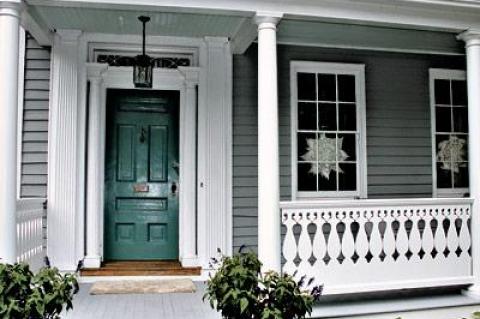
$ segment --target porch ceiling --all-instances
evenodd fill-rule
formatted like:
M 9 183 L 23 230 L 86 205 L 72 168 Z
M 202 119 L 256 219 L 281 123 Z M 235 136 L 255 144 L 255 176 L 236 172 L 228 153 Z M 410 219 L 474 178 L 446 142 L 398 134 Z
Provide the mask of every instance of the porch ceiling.
M 234 53 L 243 53 L 256 38 L 257 32 L 252 20 L 253 13 L 223 12 L 217 12 L 213 14 L 205 12 L 179 12 L 142 9 L 135 10 L 115 8 L 111 8 L 35 5 L 29 5 L 29 11 L 33 18 L 47 29 L 53 31 L 57 29 L 76 29 L 92 33 L 141 35 L 141 25 L 136 18 L 141 15 L 148 15 L 153 19 L 147 26 L 147 34 L 153 36 L 202 37 L 206 36 L 227 37 L 232 41 Z M 333 47 L 371 49 L 393 51 L 450 54 L 464 54 L 463 44 L 455 39 L 455 33 L 426 30 L 418 30 L 384 26 L 338 23 L 301 19 L 287 18 L 283 19 L 278 27 L 278 43 Z
M 118 34 L 141 34 L 141 24 L 136 18 L 141 15 L 147 15 L 151 17 L 151 21 L 147 26 L 147 34 L 158 36 L 179 36 L 188 37 L 221 36 L 231 38 L 235 36 L 242 23 L 246 18 L 241 16 L 210 14 L 159 12 L 143 10 L 117 10 L 93 8 L 40 6 L 31 6 L 29 10 L 31 14 L 37 21 L 41 21 L 49 30 L 64 29 L 76 29 L 88 32 Z

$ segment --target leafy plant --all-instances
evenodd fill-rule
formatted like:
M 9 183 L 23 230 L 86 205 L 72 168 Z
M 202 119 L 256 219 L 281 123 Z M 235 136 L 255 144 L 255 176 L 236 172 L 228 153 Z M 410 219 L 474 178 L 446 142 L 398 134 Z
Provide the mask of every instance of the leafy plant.
M 57 319 L 65 306 L 67 310 L 73 309 L 72 303 L 73 297 L 78 291 L 79 287 L 75 275 L 69 274 L 62 275 L 56 268 L 42 268 L 36 275 L 32 272 L 27 264 L 19 263 L 13 265 L 0 263 L 0 318 L 5 319 Z
M 314 302 L 320 298 L 322 291 L 322 286 L 317 286 L 308 291 L 305 289 L 313 283 L 313 278 L 305 285 L 305 276 L 298 282 L 290 275 L 273 272 L 262 274 L 261 269 L 262 265 L 255 254 L 250 252 L 246 253 L 240 253 L 231 257 L 222 256 L 219 260 L 213 258 L 211 266 L 218 267 L 216 273 L 208 279 L 204 300 L 208 299 L 212 308 L 220 312 L 225 319 L 300 319 L 311 313 Z

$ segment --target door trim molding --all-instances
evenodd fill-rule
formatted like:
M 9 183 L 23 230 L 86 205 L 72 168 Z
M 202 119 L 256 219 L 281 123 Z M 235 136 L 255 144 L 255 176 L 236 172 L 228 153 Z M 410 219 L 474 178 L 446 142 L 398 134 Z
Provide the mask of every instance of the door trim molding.
M 133 67 L 113 67 L 96 63 L 87 63 L 87 77 L 91 87 L 90 94 L 99 94 L 95 97 L 90 95 L 89 115 L 90 119 L 98 118 L 97 125 L 89 125 L 88 134 L 89 138 L 88 145 L 89 154 L 87 172 L 89 172 L 87 182 L 87 227 L 86 231 L 87 249 L 84 266 L 88 268 L 99 268 L 104 250 L 104 190 L 106 114 L 106 95 L 107 89 L 135 89 L 132 80 Z M 196 249 L 196 170 L 196 116 L 197 110 L 196 87 L 198 86 L 200 69 L 196 67 L 180 67 L 176 69 L 154 69 L 152 90 L 175 90 L 180 92 L 180 114 L 179 147 L 180 154 L 179 199 L 179 257 L 183 266 L 194 266 L 199 265 Z M 100 74 L 101 80 L 101 90 L 92 90 Z M 88 240 L 97 242 L 89 245 Z M 104 69 L 99 75 L 97 69 Z M 95 175 L 89 173 L 98 171 Z

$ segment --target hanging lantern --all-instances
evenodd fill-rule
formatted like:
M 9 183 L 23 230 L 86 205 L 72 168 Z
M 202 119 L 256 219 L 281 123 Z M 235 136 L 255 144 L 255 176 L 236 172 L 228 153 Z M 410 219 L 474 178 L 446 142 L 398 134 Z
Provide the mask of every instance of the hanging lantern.
M 146 22 L 150 21 L 150 17 L 145 16 L 141 16 L 137 18 L 142 22 L 143 26 L 143 34 L 142 51 L 142 55 L 136 55 L 135 62 L 133 72 L 133 78 L 134 86 L 140 88 L 152 88 L 153 68 L 153 61 L 150 56 L 145 54 L 145 28 Z

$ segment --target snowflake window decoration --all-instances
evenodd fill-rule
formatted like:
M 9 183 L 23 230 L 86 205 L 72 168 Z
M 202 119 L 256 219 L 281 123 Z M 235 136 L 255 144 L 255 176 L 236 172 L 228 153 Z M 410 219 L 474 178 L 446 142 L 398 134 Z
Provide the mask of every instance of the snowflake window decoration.
M 337 160 L 342 161 L 346 160 L 349 156 L 343 149 L 342 151 L 343 137 L 338 139 L 338 149 L 336 146 L 336 138 L 327 138 L 324 132 L 319 137 L 314 139 L 310 138 L 306 138 L 307 145 L 306 150 L 307 152 L 300 157 L 306 161 L 313 162 L 309 171 L 310 174 L 319 175 L 328 180 L 330 176 L 331 171 L 335 171 L 339 173 L 343 173 L 343 170 L 336 164 Z
M 438 144 L 437 160 L 442 164 L 441 169 L 446 170 L 452 171 L 455 173 L 459 173 L 461 167 L 466 167 L 466 163 L 461 163 L 466 161 L 465 157 L 466 155 L 465 144 L 466 146 L 466 140 L 458 137 L 454 135 L 451 135 L 448 140 L 443 141 Z

